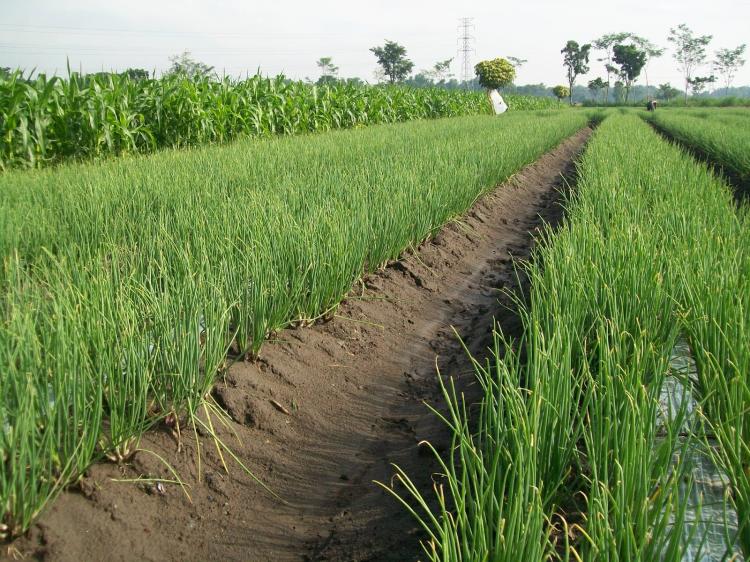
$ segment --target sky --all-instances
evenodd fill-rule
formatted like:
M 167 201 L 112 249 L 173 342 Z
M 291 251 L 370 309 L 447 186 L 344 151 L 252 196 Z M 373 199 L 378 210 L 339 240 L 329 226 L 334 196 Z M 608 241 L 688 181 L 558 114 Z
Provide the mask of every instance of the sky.
M 471 64 L 500 56 L 513 56 L 529 60 L 519 70 L 515 83 L 566 84 L 560 50 L 570 38 L 584 44 L 606 33 L 626 31 L 640 35 L 665 48 L 670 28 L 684 22 L 697 34 L 714 36 L 709 48 L 709 59 L 718 48 L 733 48 L 742 43 L 750 44 L 750 0 L 656 0 L 638 3 L 628 0 L 578 0 L 573 3 L 553 0 L 490 1 L 400 0 L 317 0 L 313 1 L 171 0 L 2 0 L 0 27 L 0 66 L 18 67 L 51 73 L 66 74 L 66 59 L 74 70 L 90 72 L 138 67 L 159 72 L 169 68 L 169 57 L 188 49 L 195 58 L 231 75 L 283 73 L 292 78 L 316 78 L 321 74 L 315 63 L 322 56 L 331 56 L 342 77 L 356 76 L 372 82 L 377 65 L 370 48 L 391 39 L 404 46 L 417 71 L 431 67 L 437 61 L 453 57 L 452 72 L 460 79 L 461 61 L 458 51 L 459 18 L 473 17 Z M 664 56 L 648 63 L 649 84 L 668 82 L 679 88 L 683 80 L 669 49 Z M 599 53 L 593 53 L 590 74 L 578 79 L 579 85 L 605 74 Z M 750 62 L 737 73 L 734 85 L 750 85 Z M 708 65 L 696 74 L 711 74 Z

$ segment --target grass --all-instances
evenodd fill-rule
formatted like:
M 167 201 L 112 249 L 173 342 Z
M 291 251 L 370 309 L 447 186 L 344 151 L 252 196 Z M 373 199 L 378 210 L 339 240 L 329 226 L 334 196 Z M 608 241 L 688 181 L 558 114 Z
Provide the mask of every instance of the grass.
M 424 550 L 430 560 L 682 560 L 690 542 L 700 553 L 705 539 L 690 522 L 701 514 L 687 513 L 692 481 L 691 451 L 698 447 L 711 455 L 730 480 L 732 493 L 728 500 L 741 519 L 740 540 L 746 553 L 750 531 L 750 490 L 747 476 L 750 387 L 747 383 L 750 257 L 746 210 L 736 213 L 728 187 L 684 152 L 664 141 L 634 114 L 611 114 L 595 133 L 581 161 L 579 182 L 568 202 L 566 222 L 557 233 L 545 232 L 527 269 L 532 286 L 526 300 L 519 299 L 524 336 L 517 342 L 494 329 L 494 346 L 487 360 L 474 362 L 483 393 L 479 416 L 469 419 L 467 403 L 447 379 L 442 381 L 449 414 L 444 420 L 453 432 L 452 454 L 442 459 L 443 475 L 434 486 L 440 508 L 435 511 L 402 471 L 396 470 L 401 487 L 392 489 L 430 534 Z M 686 403 L 675 404 L 668 416 L 662 394 L 676 341 L 687 336 L 699 367 L 699 420 L 689 418 Z M 727 530 L 728 551 L 736 538 Z
M 431 235 L 445 222 L 465 211 L 482 194 L 587 124 L 586 113 L 566 111 L 445 119 L 256 142 L 244 141 L 227 146 L 163 152 L 151 156 L 2 174 L 0 180 L 0 299 L 4 321 L 0 329 L 0 362 L 5 370 L 0 380 L 0 514 L 5 533 L 22 533 L 63 486 L 76 479 L 90 463 L 99 458 L 124 459 L 138 447 L 138 434 L 160 420 L 186 425 L 201 405 L 217 374 L 227 367 L 227 356 L 257 355 L 265 338 L 291 323 L 307 323 L 334 310 L 358 277 L 398 257 L 403 249 Z

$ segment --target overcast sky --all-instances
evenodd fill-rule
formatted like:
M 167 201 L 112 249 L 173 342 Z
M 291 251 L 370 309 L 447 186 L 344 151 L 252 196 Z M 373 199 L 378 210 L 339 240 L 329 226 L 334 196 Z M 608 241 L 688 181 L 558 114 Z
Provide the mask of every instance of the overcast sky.
M 343 77 L 358 76 L 372 82 L 376 63 L 369 48 L 390 39 L 404 45 L 417 70 L 430 67 L 437 61 L 456 56 L 451 70 L 460 78 L 461 66 L 457 51 L 459 17 L 475 18 L 473 62 L 498 56 L 515 56 L 529 60 L 519 71 L 516 83 L 565 83 L 560 50 L 569 38 L 586 43 L 607 32 L 631 31 L 667 48 L 668 29 L 684 22 L 698 34 L 714 35 L 709 51 L 750 42 L 750 0 L 655 0 L 648 2 L 609 0 L 579 0 L 571 2 L 552 0 L 474 1 L 416 0 L 371 0 L 367 2 L 336 0 L 293 1 L 189 0 L 106 0 L 3 0 L 0 27 L 0 65 L 65 74 L 67 56 L 73 68 L 87 72 L 138 67 L 160 71 L 169 67 L 169 56 L 189 49 L 195 58 L 235 75 L 260 70 L 265 74 L 284 73 L 293 78 L 318 77 L 315 61 L 322 56 L 332 56 Z M 682 83 L 670 50 L 661 58 L 651 62 L 647 71 L 650 84 L 670 82 L 676 87 Z M 589 75 L 578 81 L 582 84 L 605 72 L 593 56 Z M 750 85 L 750 62 L 737 75 L 735 85 Z M 708 66 L 697 75 L 710 74 Z

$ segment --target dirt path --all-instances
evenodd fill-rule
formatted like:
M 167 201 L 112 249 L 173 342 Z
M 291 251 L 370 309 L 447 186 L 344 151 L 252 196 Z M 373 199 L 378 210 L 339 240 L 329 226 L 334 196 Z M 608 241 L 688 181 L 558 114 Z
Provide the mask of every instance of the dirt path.
M 203 483 L 197 483 L 196 439 L 183 433 L 183 451 L 175 453 L 175 441 L 166 430 L 150 432 L 140 445 L 166 458 L 191 487 L 192 504 L 177 486 L 114 482 L 111 478 L 134 478 L 140 473 L 172 478 L 167 469 L 151 454 L 140 452 L 130 466 L 120 468 L 106 463 L 92 467 L 78 489 L 63 493 L 27 536 L 10 546 L 15 553 L 50 560 L 410 560 L 419 555 L 420 530 L 395 500 L 371 482 L 389 481 L 395 461 L 426 488 L 435 462 L 417 444 L 423 438 L 445 448 L 448 436 L 422 402 L 440 404 L 435 375 L 436 357 L 442 373 L 463 377 L 463 387 L 472 393 L 470 367 L 451 330 L 453 325 L 472 351 L 481 353 L 488 345 L 493 316 L 509 330 L 515 329 L 516 316 L 498 302 L 498 289 L 516 286 L 511 257 L 528 257 L 533 232 L 543 219 L 555 221 L 561 214 L 556 191 L 591 132 L 585 129 L 477 203 L 461 221 L 450 224 L 436 238 L 377 275 L 370 276 L 345 301 L 332 321 L 308 328 L 287 330 L 263 348 L 260 362 L 235 364 L 215 392 L 216 400 L 226 408 L 242 444 L 223 426 L 217 431 L 250 469 L 288 503 L 280 503 L 244 474 L 229 457 L 230 475 L 223 472 L 210 438 L 200 437 Z

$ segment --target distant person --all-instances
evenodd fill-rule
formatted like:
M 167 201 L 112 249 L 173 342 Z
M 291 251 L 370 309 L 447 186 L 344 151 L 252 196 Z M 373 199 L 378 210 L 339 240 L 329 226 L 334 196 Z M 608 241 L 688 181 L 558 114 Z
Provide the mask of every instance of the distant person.
M 657 101 L 655 100 L 649 100 L 647 103 L 647 110 L 652 112 L 655 111 L 657 105 Z

